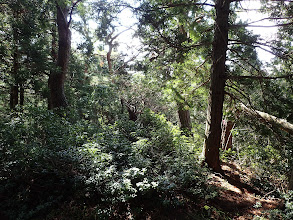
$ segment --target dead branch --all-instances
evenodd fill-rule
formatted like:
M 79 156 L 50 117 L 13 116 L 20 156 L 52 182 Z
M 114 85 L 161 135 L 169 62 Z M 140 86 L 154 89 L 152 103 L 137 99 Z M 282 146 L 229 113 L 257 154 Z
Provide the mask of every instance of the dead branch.
M 240 104 L 240 108 L 248 115 L 252 117 L 258 118 L 260 120 L 271 124 L 276 126 L 290 134 L 293 134 L 293 124 L 289 123 L 287 120 L 278 118 L 275 116 L 271 115 L 267 113 L 256 110 L 251 109 L 247 107 L 243 104 Z

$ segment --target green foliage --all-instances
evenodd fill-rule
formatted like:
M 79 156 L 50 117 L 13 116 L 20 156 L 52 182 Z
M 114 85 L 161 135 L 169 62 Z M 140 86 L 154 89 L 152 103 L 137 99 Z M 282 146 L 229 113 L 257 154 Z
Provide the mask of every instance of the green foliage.
M 119 23 L 117 19 L 127 5 L 119 1 L 79 1 L 73 16 L 78 16 L 72 27 L 82 35 L 76 50 L 72 50 L 65 88 L 70 106 L 66 109 L 46 110 L 48 94 L 47 76 L 56 68 L 54 52 L 57 48 L 57 28 L 54 20 L 57 2 L 61 7 L 71 7 L 74 2 L 67 0 L 50 1 L 26 0 L 13 0 L 0 4 L 0 165 L 0 214 L 13 219 L 143 219 L 151 217 L 159 219 L 163 216 L 167 219 L 173 218 L 174 209 L 188 219 L 228 218 L 225 213 L 205 202 L 218 194 L 215 190 L 206 185 L 209 172 L 198 163 L 204 136 L 205 111 L 207 107 L 207 88 L 211 63 L 212 21 L 215 11 L 208 6 L 198 5 L 192 1 L 140 1 L 141 5 L 135 9 L 140 21 L 138 34 L 143 38 L 149 58 L 133 65 L 122 61 L 123 55 L 112 57 L 114 67 L 122 67 L 110 76 L 106 64 L 106 53 L 103 48 L 107 37 L 113 37 Z M 268 124 L 269 128 L 255 121 L 249 121 L 242 115 L 233 115 L 231 111 L 238 100 L 246 100 L 257 108 L 292 122 L 292 77 L 272 81 L 247 79 L 239 81 L 227 80 L 226 94 L 230 96 L 226 101 L 227 117 L 237 121 L 237 126 L 233 130 L 234 148 L 220 153 L 223 160 L 237 160 L 240 164 L 250 166 L 254 172 L 251 183 L 257 188 L 273 196 L 280 196 L 282 187 L 286 185 L 287 175 L 293 163 L 291 136 Z M 230 75 L 240 76 L 254 74 L 282 76 L 291 73 L 292 29 L 281 28 L 277 40 L 273 42 L 275 54 L 284 53 L 288 59 L 275 59 L 269 67 L 272 72 L 268 74 L 256 70 L 261 67 L 254 45 L 260 38 L 243 28 L 230 29 L 227 69 Z M 178 106 L 191 111 L 194 135 L 186 138 L 176 125 L 178 121 L 177 114 Z M 7 111 L 11 85 L 25 87 L 25 104 L 12 111 Z M 285 196 L 285 211 L 275 210 L 270 213 L 272 219 L 292 219 L 292 192 L 288 192 Z M 293 8 L 280 3 L 267 3 L 271 6 L 275 4 L 286 9 L 283 15 L 276 6 L 271 12 L 275 16 L 291 17 Z M 129 121 L 121 100 L 135 109 L 138 116 L 137 121 Z M 231 13 L 231 28 L 237 16 Z M 96 30 L 90 29 L 92 22 L 96 22 Z
M 194 199 L 204 197 L 208 192 L 204 184 L 205 180 L 204 175 L 199 167 L 194 165 L 194 158 L 190 151 L 188 142 L 180 137 L 180 131 L 168 123 L 164 117 L 147 111 L 142 115 L 137 123 L 130 121 L 127 123 L 118 122 L 117 125 L 111 126 L 111 132 L 105 132 L 97 137 L 92 144 L 86 144 L 83 151 L 88 153 L 95 158 L 90 175 L 86 181 L 89 190 L 86 194 L 92 199 L 96 199 L 97 189 L 102 200 L 98 203 L 106 205 L 96 209 L 103 210 L 110 203 L 115 206 L 122 202 L 129 202 L 130 204 L 132 215 L 144 215 L 147 213 L 136 213 L 137 207 L 136 201 L 141 200 L 147 201 L 151 198 L 154 204 L 153 209 L 158 206 L 167 208 L 181 206 L 186 202 L 175 200 L 178 190 L 189 195 Z M 109 215 L 114 214 L 109 210 Z M 124 136 L 127 132 L 129 136 Z M 139 204 L 143 206 L 146 204 Z
M 0 131 L 1 141 L 1 169 L 1 194 L 4 198 L 1 204 L 1 210 L 5 210 L 6 214 L 12 219 L 30 219 L 37 215 L 43 214 L 70 195 L 75 190 L 75 185 L 78 181 L 74 175 L 72 168 L 78 159 L 71 157 L 77 149 L 73 149 L 74 143 L 78 143 L 80 138 L 78 129 L 62 118 L 52 112 L 45 110 L 30 108 L 28 112 L 9 115 L 1 120 L 1 127 Z
M 178 129 L 172 125 L 161 115 L 146 111 L 137 122 L 128 121 L 123 118 L 112 125 L 95 124 L 87 120 L 76 120 L 77 115 L 73 112 L 64 111 L 58 114 L 39 108 L 29 108 L 20 113 L 14 113 L 1 119 L 0 130 L 1 144 L 0 148 L 1 160 L 1 181 L 0 194 L 3 199 L 0 204 L 3 213 L 13 219 L 31 219 L 48 216 L 68 216 L 74 219 L 78 219 L 76 213 L 83 208 L 83 202 L 88 206 L 92 206 L 94 211 L 85 210 L 85 215 L 98 218 L 108 218 L 117 214 L 123 216 L 127 215 L 127 204 L 131 207 L 129 211 L 132 215 L 147 216 L 147 211 L 138 210 L 137 201 L 144 200 L 150 200 L 155 203 L 144 208 L 148 210 L 160 207 L 165 210 L 186 205 L 189 198 L 194 201 L 209 195 L 209 190 L 205 185 L 207 173 L 196 163 L 192 145 L 181 133 Z M 73 206 L 66 214 L 60 205 L 66 206 L 73 198 L 75 202 Z M 185 199 L 176 199 L 182 193 Z
M 291 156 L 292 143 L 289 137 L 286 133 L 282 133 L 282 138 L 279 139 L 281 133 L 276 129 L 272 136 L 272 131 L 262 124 L 254 121 L 252 122 L 246 118 L 241 118 L 238 119 L 236 127 L 232 130 L 233 140 L 233 149 L 229 149 L 225 151 L 221 152 L 221 159 L 228 161 L 237 161 L 237 163 L 250 168 L 254 172 L 250 182 L 255 185 L 254 186 L 267 193 L 272 192 L 269 194 L 278 197 L 283 193 L 283 188 L 287 186 L 288 175 L 291 170 Z
M 285 219 L 292 219 L 293 217 L 293 192 L 292 190 L 290 191 L 286 194 L 284 196 L 285 202 L 285 206 L 284 215 Z
M 282 196 L 284 200 L 284 207 L 281 208 L 283 209 L 276 209 L 269 211 L 268 212 L 269 218 L 270 220 L 279 219 L 289 220 L 293 218 L 293 194 L 292 190 L 282 195 Z

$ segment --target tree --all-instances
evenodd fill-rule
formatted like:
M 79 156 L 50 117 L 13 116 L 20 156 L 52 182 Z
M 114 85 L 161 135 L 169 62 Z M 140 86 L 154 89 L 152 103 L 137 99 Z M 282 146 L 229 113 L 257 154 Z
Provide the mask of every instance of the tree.
M 46 13 L 46 3 L 34 0 L 22 1 L 23 0 L 18 0 L 1 4 L 1 13 L 5 11 L 6 16 L 4 21 L 3 30 L 4 30 L 1 35 L 1 40 L 3 60 L 4 72 L 9 73 L 10 74 L 3 74 L 5 85 L 10 86 L 9 97 L 9 105 L 11 109 L 15 109 L 17 105 L 24 106 L 25 95 L 30 89 L 34 90 L 38 95 L 44 77 L 47 73 L 49 68 L 48 53 L 48 40 L 47 27 L 48 21 Z
M 216 0 L 215 3 L 216 15 L 214 29 L 214 37 L 212 57 L 213 63 L 211 71 L 211 83 L 209 95 L 209 103 L 207 113 L 206 136 L 204 146 L 204 151 L 205 161 L 209 167 L 216 171 L 221 171 L 219 156 L 219 150 L 221 142 L 221 125 L 223 112 L 223 108 L 225 89 L 225 84 L 227 75 L 226 68 L 226 60 L 228 45 L 228 21 L 230 10 L 230 0 Z
M 67 107 L 68 103 L 65 95 L 64 86 L 66 75 L 68 71 L 71 43 L 71 34 L 70 27 L 72 16 L 73 11 L 76 6 L 82 0 L 78 0 L 72 4 L 71 8 L 64 3 L 60 3 L 56 2 L 57 19 L 56 20 L 58 28 L 58 52 L 56 64 L 57 67 L 55 71 L 52 71 L 49 77 L 48 83 L 50 91 L 49 103 L 48 107 L 51 109 L 62 107 Z
M 19 28 L 17 25 L 20 19 L 20 9 L 16 5 L 12 5 L 13 16 L 14 22 L 15 20 L 13 27 L 12 25 L 13 33 L 13 46 L 14 44 L 13 51 L 13 64 L 12 73 L 13 85 L 11 85 L 10 92 L 10 109 L 14 109 L 19 102 L 19 76 L 19 51 L 18 46 L 19 48 L 19 37 L 20 31 L 18 30 Z M 22 98 L 23 100 L 23 96 L 22 94 Z
M 210 49 L 211 41 L 211 35 L 209 31 L 209 26 L 208 22 L 209 12 L 204 7 L 206 3 L 196 3 L 188 1 L 179 1 L 173 4 L 162 1 L 145 1 L 141 8 L 139 33 L 147 47 L 150 59 L 150 72 L 155 73 L 160 81 L 164 81 L 165 89 L 171 89 L 173 98 L 176 103 L 180 126 L 185 133 L 189 134 L 192 126 L 190 114 L 190 111 L 194 105 L 194 101 L 189 101 L 195 97 L 195 90 L 191 87 L 196 87 L 204 81 L 206 75 L 198 74 L 208 63 L 209 58 L 208 54 Z M 191 63 L 191 56 L 195 62 Z M 196 71 L 192 72 L 193 68 Z

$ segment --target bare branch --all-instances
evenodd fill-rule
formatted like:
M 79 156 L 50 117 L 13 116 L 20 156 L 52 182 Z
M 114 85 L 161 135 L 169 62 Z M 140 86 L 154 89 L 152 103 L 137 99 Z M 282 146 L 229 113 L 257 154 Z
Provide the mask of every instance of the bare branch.
M 236 91 L 237 92 L 247 100 L 250 105 L 252 105 L 251 102 L 250 97 L 243 92 L 243 91 L 239 89 L 235 86 L 230 85 L 226 85 L 227 87 L 232 89 Z M 232 84 L 234 83 L 230 81 Z M 227 93 L 226 90 L 225 93 Z M 238 100 L 240 100 L 239 98 Z
M 288 74 L 290 75 L 278 76 L 274 77 L 264 76 L 233 76 L 231 75 L 226 78 L 230 79 L 269 79 L 267 80 L 274 79 L 282 79 L 286 78 L 289 79 L 293 77 L 293 74 Z
M 111 39 L 110 42 L 110 43 L 114 43 L 112 42 L 123 33 L 131 29 L 132 29 L 132 28 L 134 25 L 130 27 L 129 27 L 126 29 L 118 33 L 113 37 L 108 37 Z M 113 34 L 112 32 L 111 36 Z
M 142 48 L 138 50 L 138 52 L 126 61 L 124 62 L 122 66 L 118 67 L 114 72 L 114 74 L 116 74 L 121 70 L 127 66 L 127 64 L 133 61 L 138 57 L 142 50 Z
M 293 59 L 293 57 L 292 57 L 287 54 L 282 54 L 285 52 L 280 49 L 264 43 L 258 42 L 245 42 L 237 40 L 228 40 L 232 43 L 228 43 L 231 45 L 242 44 L 253 47 L 256 47 L 265 51 L 272 54 L 273 55 L 283 59 L 287 59 L 289 58 Z M 276 53 L 261 46 L 269 47 L 270 48 L 279 52 L 280 53 Z M 259 45 L 254 45 L 254 44 L 258 44 Z
M 74 3 L 73 4 L 71 8 L 69 16 L 68 27 L 69 27 L 72 20 L 72 16 L 74 8 L 76 7 L 78 3 L 82 1 L 83 0 L 78 0 Z
M 262 71 L 253 65 L 249 62 L 247 62 L 247 60 L 242 58 L 242 56 L 238 53 L 239 52 L 233 49 L 230 49 L 230 51 L 234 52 L 238 57 L 252 68 L 257 72 L 261 74 L 262 74 Z M 243 68 L 245 69 L 244 66 Z
M 156 9 L 163 9 L 172 8 L 184 6 L 185 7 L 190 7 L 191 5 L 194 6 L 208 6 L 215 7 L 215 5 L 207 3 L 194 3 L 190 2 L 192 3 L 171 3 L 164 6 L 159 7 Z
M 254 24 L 252 23 L 256 23 L 266 20 L 287 20 L 292 18 L 287 17 L 289 18 L 285 18 L 271 17 L 266 17 L 268 18 L 263 18 L 259 20 L 254 21 L 247 23 L 247 25 Z
M 229 26 L 229 28 L 234 29 L 234 28 L 247 27 L 265 28 L 281 27 L 293 25 L 293 22 L 289 22 L 289 23 L 280 24 L 272 25 L 255 25 L 245 24 L 233 25 Z

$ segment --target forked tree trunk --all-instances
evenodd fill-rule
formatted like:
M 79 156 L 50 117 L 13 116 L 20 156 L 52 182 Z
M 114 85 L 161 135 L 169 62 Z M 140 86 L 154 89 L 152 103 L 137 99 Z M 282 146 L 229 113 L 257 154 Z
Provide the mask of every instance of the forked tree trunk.
M 69 24 L 67 20 L 68 14 L 68 8 L 62 8 L 57 5 L 57 14 L 58 36 L 59 40 L 58 45 L 57 67 L 56 71 L 52 71 L 49 77 L 48 86 L 49 84 L 50 92 L 49 105 L 48 105 L 50 109 L 61 107 L 65 107 L 68 105 L 64 90 L 64 86 L 66 74 L 68 70 L 71 42 L 71 33 L 69 28 Z
M 225 67 L 228 38 L 228 20 L 229 14 L 230 0 L 217 0 L 215 4 L 216 14 L 215 27 L 212 58 L 213 62 L 211 70 L 211 84 L 209 94 L 209 103 L 207 113 L 206 131 L 205 136 L 206 134 L 203 152 L 205 161 L 209 167 L 218 172 L 221 171 L 219 155 L 219 149 L 221 145 L 221 126 L 222 116 L 224 97 L 224 92 L 226 77 L 226 65 Z

